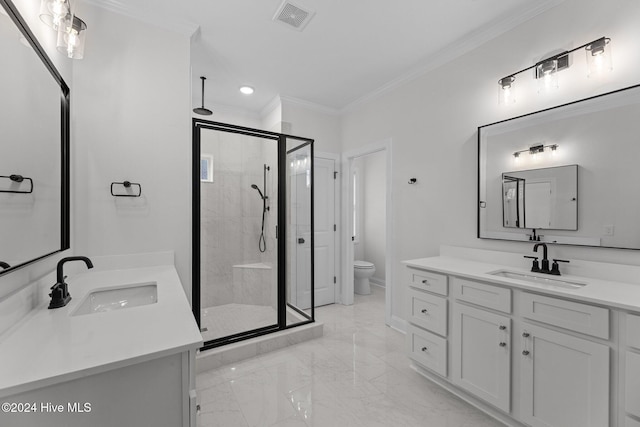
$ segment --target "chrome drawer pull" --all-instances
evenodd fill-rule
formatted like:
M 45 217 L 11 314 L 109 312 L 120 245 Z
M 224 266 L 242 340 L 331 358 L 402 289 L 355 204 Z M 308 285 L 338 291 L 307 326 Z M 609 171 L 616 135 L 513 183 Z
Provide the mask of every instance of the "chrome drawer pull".
M 530 335 L 531 334 L 527 332 L 523 332 L 522 336 L 525 338 L 528 338 Z
M 422 347 L 421 351 L 426 352 L 428 352 L 428 348 L 426 347 Z
M 526 356 L 530 354 L 531 353 L 527 350 L 525 350 L 521 353 L 525 356 Z
M 428 313 L 427 309 L 423 309 L 422 308 L 421 313 L 426 314 Z
M 499 345 L 500 347 L 504 347 L 506 346 L 506 342 L 500 342 Z
M 423 285 L 424 284 L 428 284 L 428 280 L 427 279 L 423 279 L 425 280 L 422 280 Z
M 499 328 L 499 330 L 506 330 L 506 326 L 504 325 L 500 325 Z

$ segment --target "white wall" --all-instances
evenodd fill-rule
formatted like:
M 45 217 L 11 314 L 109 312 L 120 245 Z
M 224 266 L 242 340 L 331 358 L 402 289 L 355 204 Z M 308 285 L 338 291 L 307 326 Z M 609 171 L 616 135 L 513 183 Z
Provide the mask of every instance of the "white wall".
M 75 253 L 93 256 L 175 250 L 176 267 L 187 295 L 191 294 L 191 150 L 190 36 L 169 31 L 88 5 L 83 10 L 83 16 L 89 28 L 84 59 L 75 63 L 75 90 L 72 95 L 72 131 L 74 135 L 72 190 L 75 195 L 74 212 L 76 220 Z M 127 180 L 142 184 L 142 198 L 114 198 L 109 193 L 110 182 L 120 182 Z
M 364 243 L 363 248 L 363 260 L 373 263 L 376 269 L 373 279 L 379 283 L 385 283 L 386 235 L 383 231 L 386 225 L 386 155 L 384 151 L 363 156 L 364 167 L 362 176 L 363 192 L 363 208 L 362 215 Z
M 347 151 L 384 138 L 392 138 L 394 170 L 393 180 L 395 229 L 394 244 L 396 265 L 400 260 L 437 255 L 441 244 L 448 244 L 527 253 L 532 250 L 528 243 L 480 240 L 476 238 L 476 213 L 477 127 L 511 117 L 638 83 L 640 60 L 637 50 L 640 45 L 640 3 L 634 0 L 594 1 L 567 0 L 560 5 L 485 44 L 453 61 L 348 112 L 342 120 L 343 151 Z M 612 38 L 614 72 L 608 82 L 588 81 L 577 57 L 572 68 L 562 72 L 560 76 L 561 89 L 553 97 L 522 96 L 514 109 L 506 110 L 497 105 L 497 79 L 533 64 L 554 49 L 575 47 L 604 35 Z M 640 264 L 637 252 L 620 250 L 563 246 L 550 248 L 553 256 Z M 400 279 L 402 270 L 399 265 L 394 274 L 395 293 L 392 297 L 392 315 L 404 317 L 404 294 Z M 418 185 L 408 185 L 407 180 L 414 175 L 418 180 Z M 577 52 L 580 60 L 584 61 L 584 53 Z
M 328 111 L 323 111 L 316 107 L 302 104 L 283 98 L 281 107 L 282 121 L 291 125 L 290 132 L 282 131 L 292 135 L 314 139 L 314 152 L 341 153 L 340 117 L 336 113 Z

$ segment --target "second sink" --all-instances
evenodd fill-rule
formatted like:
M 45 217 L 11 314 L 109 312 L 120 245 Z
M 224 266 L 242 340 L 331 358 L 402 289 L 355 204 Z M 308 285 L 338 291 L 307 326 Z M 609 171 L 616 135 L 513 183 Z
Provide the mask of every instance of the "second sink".
M 118 310 L 145 305 L 157 303 L 157 286 L 156 282 L 148 282 L 144 283 L 132 284 L 109 288 L 97 289 L 89 293 L 83 300 L 72 314 L 72 316 L 82 315 L 103 312 Z
M 579 289 L 587 285 L 579 282 L 558 279 L 551 277 L 546 277 L 539 275 L 516 272 L 505 270 L 498 270 L 487 274 L 525 281 L 542 285 L 547 285 L 572 289 Z

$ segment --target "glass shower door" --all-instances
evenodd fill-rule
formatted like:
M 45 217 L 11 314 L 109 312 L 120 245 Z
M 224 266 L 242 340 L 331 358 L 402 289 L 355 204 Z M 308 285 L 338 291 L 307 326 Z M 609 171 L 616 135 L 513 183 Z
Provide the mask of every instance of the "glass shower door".
M 312 164 L 313 154 L 312 145 L 307 141 L 286 136 L 287 156 L 286 156 L 287 174 L 287 223 L 286 250 L 287 256 L 287 286 L 286 290 L 287 302 L 287 325 L 308 321 L 313 318 L 313 278 L 314 274 L 313 257 L 314 244 L 313 239 L 313 175 Z
M 261 332 L 278 329 L 278 248 L 276 242 L 276 226 L 278 222 L 278 165 L 279 137 L 271 135 L 262 135 L 216 124 L 207 125 L 202 124 L 199 135 L 200 155 L 199 233 L 200 245 L 200 324 L 202 335 L 206 342 L 219 342 L 239 339 L 248 333 Z

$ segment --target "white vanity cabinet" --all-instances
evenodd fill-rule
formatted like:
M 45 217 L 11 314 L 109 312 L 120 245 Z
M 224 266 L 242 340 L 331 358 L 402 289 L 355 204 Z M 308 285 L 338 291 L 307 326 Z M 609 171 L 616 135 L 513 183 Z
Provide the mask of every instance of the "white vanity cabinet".
M 550 295 L 541 290 L 531 292 L 523 288 L 484 278 L 476 280 L 470 277 L 407 266 L 406 280 L 409 304 L 408 323 L 409 354 L 419 372 L 463 398 L 469 400 L 508 425 L 540 427 L 639 427 L 640 415 L 640 328 L 634 322 L 640 323 L 640 317 L 630 317 L 629 327 L 638 331 L 633 337 L 638 348 L 628 349 L 626 366 L 626 409 L 629 416 L 612 412 L 620 398 L 611 373 L 616 372 L 617 331 L 618 323 L 611 320 L 619 313 L 607 307 Z M 441 353 L 438 364 L 415 353 L 422 349 L 417 338 L 426 334 L 436 337 L 438 346 L 448 345 L 446 353 Z M 447 284 L 449 292 L 444 295 L 417 289 L 423 277 L 434 283 Z M 442 307 L 448 307 L 448 320 L 428 321 L 420 317 L 421 309 L 436 313 Z M 421 298 L 427 301 L 422 305 L 415 302 Z M 436 369 L 447 364 L 448 370 Z M 443 321 L 451 327 L 442 329 Z M 639 380 L 629 380 L 631 375 Z
M 535 427 L 588 427 L 607 426 L 609 422 L 609 388 L 610 380 L 609 347 L 601 344 L 527 323 L 522 325 L 522 348 L 520 352 L 521 405 L 523 422 Z
M 624 385 L 624 406 L 627 419 L 627 423 L 626 427 L 640 427 L 640 315 L 627 313 L 625 316 L 625 326 L 626 330 L 625 337 L 626 348 L 624 352 L 624 374 L 620 382 Z
M 462 304 L 454 301 L 453 308 L 452 354 L 453 361 L 452 372 L 452 379 L 453 383 L 506 412 L 510 411 L 510 374 L 511 346 L 510 339 L 511 321 L 509 317 Z

